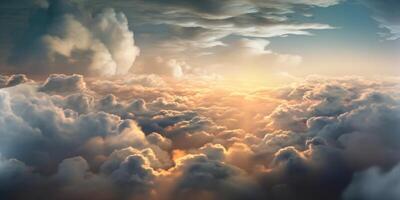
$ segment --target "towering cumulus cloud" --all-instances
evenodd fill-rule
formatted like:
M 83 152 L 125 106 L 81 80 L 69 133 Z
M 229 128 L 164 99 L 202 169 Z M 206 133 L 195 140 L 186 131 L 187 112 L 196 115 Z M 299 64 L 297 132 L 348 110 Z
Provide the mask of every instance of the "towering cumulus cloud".
M 267 199 L 278 200 L 297 199 L 301 200 L 318 199 L 330 200 L 343 199 L 347 200 L 364 199 L 399 199 L 398 186 L 400 139 L 399 135 L 400 107 L 398 80 L 368 80 L 357 78 L 335 78 L 311 77 L 306 80 L 282 88 L 252 89 L 227 88 L 225 81 L 204 79 L 187 79 L 173 80 L 152 75 L 120 79 L 88 79 L 80 75 L 53 74 L 43 81 L 34 81 L 23 75 L 5 77 L 0 92 L 0 197 L 7 199 L 100 199 L 104 200 L 121 199 L 139 200 L 216 199 Z
M 139 49 L 135 46 L 134 41 L 133 32 L 129 30 L 127 19 L 123 13 L 116 12 L 112 9 L 104 9 L 99 12 L 92 12 L 86 8 L 77 1 L 61 0 L 50 0 L 41 4 L 32 15 L 29 22 L 29 26 L 20 42 L 15 48 L 10 58 L 10 63 L 19 66 L 16 71 L 20 71 L 32 74 L 49 73 L 80 73 L 90 75 L 98 75 L 105 76 L 121 74 L 126 74 L 131 67 L 136 57 L 139 53 Z

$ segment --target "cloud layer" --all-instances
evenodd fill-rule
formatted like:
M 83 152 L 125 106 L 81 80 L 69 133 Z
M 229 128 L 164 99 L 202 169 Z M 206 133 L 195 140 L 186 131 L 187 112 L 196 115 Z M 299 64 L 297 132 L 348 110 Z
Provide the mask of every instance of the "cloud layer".
M 226 87 L 224 81 L 214 80 L 212 88 L 208 79 L 195 79 L 168 80 L 153 75 L 132 78 L 96 80 L 77 75 L 54 74 L 44 81 L 33 81 L 21 75 L 4 78 L 4 88 L 0 90 L 0 153 L 0 195 L 10 199 L 80 199 L 84 198 L 109 199 L 186 199 L 190 196 L 200 199 L 340 199 L 379 199 L 384 196 L 394 200 L 398 198 L 394 185 L 389 186 L 397 176 L 400 146 L 399 127 L 400 113 L 397 80 L 366 80 L 358 78 L 335 78 L 312 77 L 284 88 L 244 89 Z M 382 187 L 374 187 L 376 182 L 382 183 Z M 381 171 L 375 167 L 389 170 Z

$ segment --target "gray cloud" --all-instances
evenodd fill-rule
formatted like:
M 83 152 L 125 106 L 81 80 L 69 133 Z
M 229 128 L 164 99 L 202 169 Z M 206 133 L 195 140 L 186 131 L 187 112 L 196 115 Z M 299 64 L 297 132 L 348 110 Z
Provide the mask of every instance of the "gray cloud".
M 21 74 L 15 74 L 17 75 L 6 76 L 0 75 L 0 88 L 11 87 L 20 84 L 25 83 L 31 81 L 25 76 L 27 75 Z
M 170 199 L 186 199 L 188 195 L 195 195 L 197 199 L 252 199 L 262 198 L 259 195 L 257 186 L 253 185 L 252 181 L 246 177 L 245 173 L 238 168 L 223 163 L 218 161 L 209 159 L 203 155 L 193 155 L 192 157 L 188 157 L 183 159 L 178 162 L 178 166 L 176 170 L 182 171 L 183 173 L 176 187 L 173 191 L 173 195 Z
M 86 84 L 83 79 L 83 76 L 74 74 L 76 75 L 69 76 L 62 74 L 51 74 L 39 89 L 39 91 L 46 92 L 56 92 L 60 93 L 67 92 L 78 92 L 86 90 Z
M 366 172 L 357 173 L 354 177 L 352 182 L 346 190 L 344 194 L 344 199 L 348 200 L 355 199 L 362 199 L 371 200 L 382 199 L 393 200 L 399 198 L 399 191 L 398 193 L 399 185 L 398 181 L 399 177 L 399 167 L 398 165 L 389 171 L 385 171 L 376 167 L 371 168 L 365 171 Z
M 257 1 L 233 0 L 224 2 L 214 1 L 195 3 L 189 3 L 186 1 L 150 1 L 150 3 L 141 3 L 139 7 L 142 11 L 137 17 L 145 23 L 152 24 L 163 24 L 169 27 L 170 36 L 161 42 L 161 47 L 178 50 L 192 50 L 212 47 L 222 45 L 221 39 L 230 35 L 235 35 L 249 37 L 258 37 L 262 38 L 292 35 L 310 35 L 310 30 L 332 29 L 333 27 L 325 24 L 296 22 L 287 15 L 296 11 L 298 6 L 308 7 L 317 6 L 325 7 L 339 3 L 339 1 L 272 1 Z

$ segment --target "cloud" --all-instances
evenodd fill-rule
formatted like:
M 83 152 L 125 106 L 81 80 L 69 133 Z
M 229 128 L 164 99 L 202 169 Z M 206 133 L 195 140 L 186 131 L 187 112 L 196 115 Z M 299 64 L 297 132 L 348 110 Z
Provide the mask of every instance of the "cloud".
M 151 73 L 179 77 L 190 74 L 219 73 L 226 70 L 214 70 L 215 66 L 209 67 L 210 63 L 203 63 L 197 62 L 216 59 L 200 56 L 214 54 L 216 58 L 225 56 L 214 49 L 225 48 L 229 49 L 245 38 L 253 40 L 254 38 L 265 39 L 273 37 L 284 37 L 290 35 L 313 35 L 315 31 L 336 28 L 322 22 L 295 19 L 297 14 L 308 13 L 314 7 L 327 7 L 339 4 L 341 0 L 301 1 L 279 1 L 230 0 L 222 2 L 211 0 L 202 2 L 174 0 L 170 1 L 151 0 L 151 1 L 128 0 L 114 1 L 83 1 L 57 0 L 41 1 L 35 4 L 24 0 L 19 0 L 24 6 L 11 7 L 21 13 L 21 19 L 9 19 L 20 23 L 12 30 L 21 34 L 6 33 L 12 37 L 8 41 L 18 41 L 9 45 L 4 56 L 8 58 L 8 63 L 4 63 L 7 72 L 42 75 L 56 73 L 74 74 L 74 73 L 92 76 L 100 76 L 121 75 L 131 71 L 147 74 Z M 270 60 L 265 56 L 263 57 L 274 66 L 280 63 L 295 65 L 301 62 L 300 56 L 282 53 L 272 52 Z M 141 46 L 142 56 L 138 56 L 139 50 L 135 43 Z M 134 41 L 132 30 L 135 30 L 136 41 Z M 219 67 L 229 63 L 220 62 Z M 32 10 L 30 13 L 21 10 Z M 253 59 L 245 59 L 251 63 Z M 4 19 L 11 17 L 7 14 Z
M 6 76 L 1 75 L 0 78 L 0 88 L 11 87 L 20 84 L 25 83 L 31 81 L 25 76 L 27 75 L 21 74 L 14 74 L 16 75 Z
M 400 5 L 398 1 L 394 0 L 386 0 L 382 1 L 372 0 L 362 0 L 361 2 L 371 9 L 374 15 L 373 17 L 380 25 L 380 27 L 387 30 L 387 32 L 384 32 L 380 33 L 381 36 L 386 38 L 388 40 L 396 40 L 400 38 L 400 14 L 396 11 L 397 9 Z
M 30 177 L 31 175 L 31 169 L 28 167 L 23 163 L 15 159 L 6 159 L 2 157 L 1 156 L 0 165 L 0 192 L 1 194 L 5 194 L 9 192 L 14 192 L 19 189 L 24 189 L 22 188 L 18 188 L 22 185 L 19 184 L 25 184 L 29 186 L 32 186 L 33 181 L 29 179 L 33 179 L 34 177 Z
M 400 141 L 398 136 L 400 115 L 398 87 L 397 80 L 367 80 L 353 77 L 335 78 L 312 77 L 278 88 L 239 90 L 227 87 L 223 80 L 197 79 L 185 79 L 173 80 L 155 75 L 143 75 L 132 79 L 112 77 L 98 80 L 76 75 L 55 74 L 42 81 L 31 81 L 0 89 L 0 153 L 0 195 L 12 199 L 41 198 L 64 199 L 94 198 L 99 199 L 186 199 L 190 194 L 202 199 L 337 199 L 343 196 L 349 199 L 387 195 L 394 198 L 396 193 L 386 192 L 386 183 L 395 177 L 399 161 Z M 254 52 L 264 53 L 264 43 L 250 46 Z M 369 188 L 377 180 L 382 181 L 382 187 Z
M 272 0 L 264 1 L 242 0 L 230 0 L 222 2 L 211 0 L 201 2 L 176 0 L 168 1 L 151 0 L 146 2 L 138 1 L 134 1 L 136 6 L 131 6 L 132 1 L 107 2 L 103 1 L 100 3 L 93 1 L 92 3 L 100 7 L 108 6 L 123 10 L 127 13 L 129 19 L 133 19 L 138 26 L 138 31 L 143 34 L 143 38 L 146 42 L 143 49 L 146 55 L 159 55 L 154 51 L 161 51 L 163 55 L 167 54 L 177 56 L 181 55 L 182 52 L 201 53 L 207 52 L 208 48 L 224 45 L 224 39 L 228 36 L 253 37 L 263 38 L 284 36 L 291 35 L 312 35 L 311 31 L 330 29 L 335 28 L 329 25 L 321 23 L 297 21 L 291 14 L 304 12 L 313 7 L 328 7 L 340 3 L 340 0 L 304 1 L 280 1 Z M 152 30 L 145 29 L 141 31 L 141 25 L 155 28 Z M 153 30 L 159 30 L 159 29 L 166 30 L 162 32 Z
M 257 189 L 259 188 L 253 186 L 251 180 L 246 180 L 245 173 L 238 168 L 220 162 L 215 160 L 211 160 L 202 155 L 194 155 L 182 158 L 178 161 L 177 170 L 182 171 L 183 172 L 182 177 L 178 178 L 179 182 L 178 182 L 171 199 L 185 199 L 189 195 L 195 195 L 195 198 L 204 199 L 257 199 Z
M 185 62 L 174 59 L 165 59 L 159 56 L 155 58 L 144 58 L 144 60 L 142 60 L 135 64 L 135 67 L 134 72 L 142 74 L 154 74 L 173 77 L 177 78 L 181 78 L 184 74 L 185 72 L 190 70 L 191 67 Z
M 72 1 L 60 0 L 51 0 L 45 7 L 37 8 L 35 13 L 30 18 L 28 27 L 20 43 L 14 49 L 9 59 L 11 64 L 16 65 L 13 70 L 32 74 L 67 73 L 80 73 L 88 75 L 94 75 L 107 76 L 127 73 L 131 67 L 136 57 L 139 53 L 139 49 L 134 44 L 133 32 L 129 30 L 127 19 L 123 13 L 117 12 L 111 9 L 106 9 L 97 13 L 93 13 L 77 3 Z
M 385 171 L 376 167 L 371 168 L 363 172 L 359 173 L 355 175 L 352 182 L 346 190 L 344 194 L 344 199 L 364 199 L 368 200 L 383 199 L 393 200 L 399 198 L 399 194 L 398 191 L 399 185 L 398 181 L 399 177 L 399 167 L 398 165 L 389 171 Z
M 83 75 L 73 75 L 69 76 L 62 74 L 51 74 L 39 89 L 39 91 L 46 92 L 56 92 L 60 93 L 65 92 L 77 92 L 86 90 L 86 84 L 83 79 Z
M 283 54 L 274 52 L 268 49 L 270 42 L 264 39 L 239 39 L 226 46 L 216 47 L 211 50 L 209 54 L 202 55 L 195 59 L 197 63 L 201 63 L 202 66 L 209 71 L 215 71 L 230 75 L 237 73 L 245 75 L 249 73 L 256 74 L 264 74 L 268 72 L 274 72 L 282 70 L 286 70 L 297 66 L 302 63 L 303 58 L 298 55 Z M 229 68 L 229 71 L 226 69 Z

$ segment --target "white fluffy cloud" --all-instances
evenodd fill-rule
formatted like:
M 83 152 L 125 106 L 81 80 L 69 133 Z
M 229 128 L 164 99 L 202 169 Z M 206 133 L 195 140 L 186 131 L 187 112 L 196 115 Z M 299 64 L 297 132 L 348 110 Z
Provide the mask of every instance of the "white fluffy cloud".
M 81 73 L 89 75 L 112 76 L 110 75 L 125 74 L 128 72 L 139 53 L 139 49 L 135 46 L 133 33 L 129 28 L 127 19 L 123 13 L 116 12 L 112 9 L 106 9 L 97 13 L 92 13 L 84 8 L 76 2 L 63 0 L 50 0 L 46 6 L 38 9 L 31 17 L 29 27 L 25 35 L 24 42 L 15 48 L 9 61 L 20 66 L 14 70 L 33 74 L 38 73 Z
M 173 77 L 177 78 L 181 78 L 185 73 L 186 72 L 190 71 L 190 66 L 185 62 L 180 60 L 174 59 L 167 59 L 159 56 L 154 58 L 153 57 L 149 58 L 143 58 L 136 63 L 135 66 L 134 72 L 142 74 L 155 74 L 165 76 Z
M 218 87 L 222 82 L 215 80 L 210 85 L 210 80 L 205 81 L 184 79 L 171 81 L 154 75 L 140 77 L 140 80 L 152 80 L 142 84 L 135 79 L 115 79 L 100 80 L 86 79 L 82 76 L 57 74 L 51 76 L 42 82 L 27 81 L 0 90 L 0 153 L 0 195 L 12 199 L 24 199 L 28 197 L 63 199 L 95 198 L 100 199 L 185 199 L 194 194 L 201 199 L 329 199 L 338 199 L 343 196 L 349 199 L 368 197 L 375 200 L 379 197 L 398 198 L 396 191 L 388 189 L 398 187 L 390 181 L 396 179 L 400 149 L 399 124 L 400 116 L 398 87 L 397 80 L 371 81 L 355 78 L 330 79 L 315 77 L 281 88 L 247 91 Z M 394 170 L 385 172 L 375 169 L 363 171 L 374 166 Z M 376 181 L 381 182 L 383 186 L 370 189 Z M 264 51 L 261 44 L 258 51 Z

